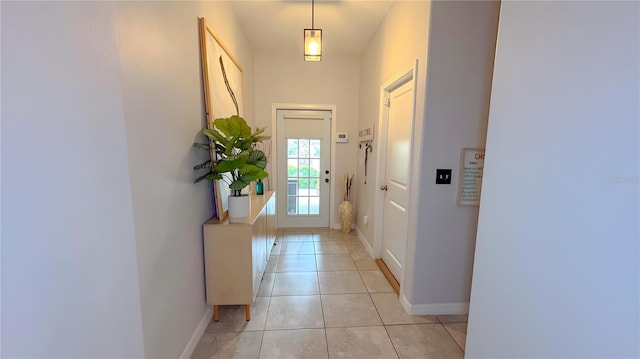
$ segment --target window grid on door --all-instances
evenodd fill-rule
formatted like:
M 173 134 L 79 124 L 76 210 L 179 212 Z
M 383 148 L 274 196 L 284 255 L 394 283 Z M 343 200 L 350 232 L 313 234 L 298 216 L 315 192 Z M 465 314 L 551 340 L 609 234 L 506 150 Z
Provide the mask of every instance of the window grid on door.
M 320 214 L 320 163 L 321 143 L 320 139 L 299 138 L 293 139 L 288 138 L 287 141 L 288 180 L 287 185 L 287 214 L 293 216 L 307 216 Z

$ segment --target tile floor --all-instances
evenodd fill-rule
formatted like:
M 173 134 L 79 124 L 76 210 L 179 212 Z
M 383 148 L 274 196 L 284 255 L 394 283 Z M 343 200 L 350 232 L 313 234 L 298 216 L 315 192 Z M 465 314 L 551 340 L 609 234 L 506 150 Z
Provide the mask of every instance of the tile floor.
M 466 335 L 466 316 L 453 315 L 441 316 L 410 316 L 405 313 L 392 289 L 355 234 L 342 235 L 339 231 L 324 229 L 287 229 L 279 231 L 256 301 L 252 307 L 252 320 L 245 321 L 244 306 L 220 306 L 220 322 L 210 322 L 191 358 L 252 359 L 292 359 L 331 358 L 379 359 L 395 358 L 448 359 L 463 358 Z

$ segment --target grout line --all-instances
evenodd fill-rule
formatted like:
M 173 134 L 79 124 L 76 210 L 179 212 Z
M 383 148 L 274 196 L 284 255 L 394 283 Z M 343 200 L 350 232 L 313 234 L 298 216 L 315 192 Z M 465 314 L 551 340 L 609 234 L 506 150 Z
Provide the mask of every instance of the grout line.
M 325 331 L 325 328 L 321 327 L 305 327 L 303 328 L 293 328 L 273 329 L 268 329 L 264 330 L 264 333 L 269 332 L 278 332 L 289 331 L 293 332 L 298 331 L 321 330 Z M 275 359 L 270 357 L 266 359 Z M 288 344 L 290 343 L 285 343 L 285 347 Z
M 261 332 L 261 337 L 260 344 L 258 350 L 258 359 L 260 359 L 261 355 L 261 350 L 263 345 L 264 339 L 265 330 Z
M 377 306 L 374 300 L 373 301 L 372 293 L 369 292 L 368 294 L 381 321 L 382 325 L 393 348 L 395 353 L 396 353 L 397 358 L 400 358 L 400 353 L 399 355 L 398 350 L 387 329 L 387 325 L 385 324 L 383 319 Z M 362 278 L 360 271 L 358 271 L 358 272 L 361 277 Z M 364 283 L 364 278 L 363 280 Z M 365 285 L 366 287 L 366 282 Z
M 325 336 L 325 341 L 327 357 L 329 357 L 329 347 L 328 338 L 326 330 L 327 326 L 324 311 L 322 296 L 320 285 L 319 271 L 317 270 L 316 271 L 316 275 L 317 279 L 318 287 L 320 293 L 319 296 L 320 300 L 322 317 L 323 321 L 323 328 Z M 317 260 L 316 262 L 316 269 L 317 269 L 318 269 L 317 264 Z M 314 245 L 314 251 L 315 249 L 315 243 Z M 314 261 L 316 257 L 314 255 Z
M 396 345 L 391 337 L 389 333 L 386 324 L 384 327 L 383 325 L 385 332 L 386 332 L 390 342 L 391 342 L 392 346 L 397 357 L 400 358 L 400 355 L 397 348 L 396 349 Z
M 368 294 L 371 301 L 373 305 L 376 310 L 376 314 L 377 313 L 380 320 L 383 326 L 385 325 L 384 321 L 376 304 L 372 296 L 372 293 L 366 293 Z
M 464 355 L 465 351 L 463 347 L 458 343 L 450 332 L 448 328 L 446 327 L 445 323 L 440 323 L 440 325 L 442 325 L 444 329 L 458 347 L 462 350 L 462 351 Z M 466 334 L 465 335 L 466 337 Z
M 444 321 L 440 320 L 439 316 L 435 315 L 437 316 L 440 323 L 445 324 L 453 324 L 468 323 L 468 319 L 467 321 L 462 320 L 458 321 Z
M 268 317 L 269 312 L 270 310 L 271 300 L 271 296 L 269 296 L 268 298 L 269 304 L 268 302 L 267 309 L 265 315 L 265 320 L 264 327 L 262 331 L 261 339 L 258 352 L 258 359 L 260 359 L 262 346 L 263 346 L 264 338 L 264 334 L 265 334 Z M 275 283 L 275 277 L 274 279 L 274 285 Z
M 384 325 L 388 327 L 403 326 L 426 326 L 439 325 L 442 323 L 396 323 L 392 324 L 386 324 Z

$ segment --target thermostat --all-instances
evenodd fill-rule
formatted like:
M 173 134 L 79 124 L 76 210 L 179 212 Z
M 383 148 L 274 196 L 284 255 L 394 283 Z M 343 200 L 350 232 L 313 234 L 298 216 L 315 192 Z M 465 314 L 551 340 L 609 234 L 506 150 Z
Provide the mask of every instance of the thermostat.
M 337 133 L 337 137 L 336 142 L 339 143 L 348 143 L 349 141 L 349 137 L 347 133 Z

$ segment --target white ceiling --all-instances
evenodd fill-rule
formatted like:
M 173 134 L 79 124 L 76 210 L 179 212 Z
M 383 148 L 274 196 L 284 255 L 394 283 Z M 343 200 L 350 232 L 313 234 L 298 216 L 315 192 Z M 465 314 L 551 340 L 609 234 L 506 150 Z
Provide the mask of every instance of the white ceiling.
M 233 1 L 232 5 L 239 20 L 247 36 L 256 50 L 273 49 L 285 49 L 302 51 L 303 45 L 303 30 L 311 27 L 311 0 L 264 0 L 260 1 Z M 361 53 L 389 9 L 393 0 L 315 0 L 315 28 L 321 28 L 323 37 L 323 53 L 346 53 L 357 54 Z

